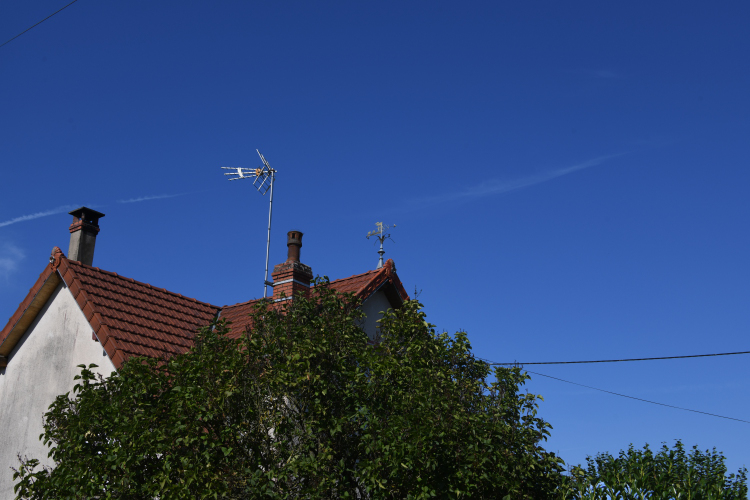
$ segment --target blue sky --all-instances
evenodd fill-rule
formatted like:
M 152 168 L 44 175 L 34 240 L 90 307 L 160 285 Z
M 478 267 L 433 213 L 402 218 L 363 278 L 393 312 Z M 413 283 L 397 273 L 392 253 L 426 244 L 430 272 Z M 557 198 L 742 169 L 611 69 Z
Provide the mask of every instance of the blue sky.
M 477 356 L 497 361 L 546 361 L 661 356 L 750 350 L 750 279 L 747 187 L 750 183 L 748 27 L 750 5 L 739 1 L 710 6 L 695 2 L 562 3 L 558 2 L 97 2 L 82 0 L 0 49 L 0 156 L 3 190 L 0 199 L 0 317 L 9 318 L 46 264 L 53 245 L 67 251 L 69 210 L 85 204 L 103 212 L 94 265 L 217 305 L 232 304 L 262 295 L 267 200 L 245 183 L 226 183 L 219 166 L 257 167 L 256 147 L 278 171 L 270 264 L 285 260 L 285 232 L 295 228 L 305 232 L 302 260 L 317 274 L 338 278 L 370 270 L 377 262 L 376 248 L 364 236 L 379 221 L 398 224 L 386 249 L 408 291 L 420 290 L 429 320 L 443 330 L 467 330 Z M 675 440 L 723 451 L 732 469 L 748 464 L 748 424 L 638 402 L 535 376 L 527 389 L 545 397 L 540 412 L 554 427 L 547 447 L 574 464 L 597 452 Z M 750 420 L 747 355 L 687 360 L 529 368 L 548 375 L 667 404 Z M 60 8 L 67 2 L 5 0 L 0 8 L 0 43 Z

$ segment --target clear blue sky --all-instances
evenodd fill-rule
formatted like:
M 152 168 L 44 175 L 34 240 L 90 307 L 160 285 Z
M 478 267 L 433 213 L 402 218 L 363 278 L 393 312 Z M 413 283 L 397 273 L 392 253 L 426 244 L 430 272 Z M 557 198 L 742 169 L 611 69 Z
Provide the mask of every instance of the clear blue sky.
M 222 2 L 100 2 L 82 0 L 0 49 L 0 165 L 0 317 L 9 318 L 46 264 L 53 245 L 67 252 L 69 209 L 85 204 L 103 212 L 94 265 L 220 306 L 261 296 L 268 202 L 247 183 L 226 183 L 219 166 L 257 167 L 256 147 L 278 171 L 271 264 L 285 260 L 285 231 L 305 231 L 302 259 L 318 274 L 340 279 L 375 267 L 377 249 L 363 236 L 380 220 L 398 225 L 386 249 L 410 294 L 418 287 L 429 318 L 439 329 L 468 331 L 477 355 L 492 360 L 521 362 L 659 356 L 750 350 L 749 172 L 750 4 L 681 2 Z M 574 464 L 592 453 L 675 440 L 724 451 L 733 470 L 747 463 L 750 425 L 634 401 L 535 376 L 527 389 L 545 397 L 540 414 L 555 426 L 547 447 Z M 749 355 L 692 360 L 527 368 L 557 377 L 671 405 L 750 420 Z M 67 0 L 0 3 L 0 43 L 60 8 Z M 18 220 L 26 215 L 59 213 Z

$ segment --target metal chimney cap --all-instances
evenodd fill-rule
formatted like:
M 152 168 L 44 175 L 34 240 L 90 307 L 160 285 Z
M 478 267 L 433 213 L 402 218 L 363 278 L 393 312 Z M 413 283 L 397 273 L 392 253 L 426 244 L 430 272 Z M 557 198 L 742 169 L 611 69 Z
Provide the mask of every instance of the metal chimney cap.
M 71 211 L 69 214 L 74 216 L 77 220 L 82 220 L 85 222 L 97 225 L 99 219 L 106 215 L 102 213 L 84 206 Z

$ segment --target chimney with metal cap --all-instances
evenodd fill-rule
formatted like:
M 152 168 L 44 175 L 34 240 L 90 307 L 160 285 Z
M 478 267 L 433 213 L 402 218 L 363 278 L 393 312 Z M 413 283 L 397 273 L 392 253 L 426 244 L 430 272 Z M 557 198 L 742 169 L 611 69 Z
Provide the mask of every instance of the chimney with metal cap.
M 87 265 L 93 265 L 93 261 L 96 238 L 99 230 L 98 220 L 106 215 L 86 207 L 81 207 L 68 213 L 74 217 L 73 222 L 69 228 L 71 234 L 68 255 L 68 259 L 77 261 Z
M 308 297 L 310 285 L 313 275 L 310 267 L 300 262 L 300 252 L 302 244 L 303 232 L 294 230 L 289 232 L 287 241 L 288 251 L 288 259 L 283 263 L 275 266 L 272 275 L 274 283 L 273 298 L 276 302 L 281 299 L 283 294 L 285 298 L 291 298 L 300 293 Z

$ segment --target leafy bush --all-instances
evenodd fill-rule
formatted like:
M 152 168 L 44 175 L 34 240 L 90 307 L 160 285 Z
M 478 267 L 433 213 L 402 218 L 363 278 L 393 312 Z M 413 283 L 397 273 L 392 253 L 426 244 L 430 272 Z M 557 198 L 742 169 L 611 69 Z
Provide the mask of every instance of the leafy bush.
M 636 449 L 631 445 L 627 451 L 621 451 L 617 459 L 608 453 L 601 453 L 593 458 L 588 457 L 586 467 L 575 466 L 560 489 L 560 499 L 600 499 L 703 500 L 732 500 L 747 499 L 747 469 L 742 467 L 737 473 L 728 475 L 724 456 L 715 450 L 702 452 L 695 445 L 689 454 L 679 439 L 672 450 L 665 443 L 656 454 L 646 444 L 642 450 Z
M 135 359 L 126 363 L 117 375 L 98 380 L 86 366 L 73 393 L 58 397 L 46 415 L 44 439 L 55 467 L 41 469 L 36 459 L 24 460 L 16 474 L 18 498 L 227 498 L 511 498 L 516 499 L 553 498 L 561 477 L 562 461 L 541 447 L 551 427 L 536 414 L 538 397 L 518 391 L 528 377 L 518 369 L 495 369 L 473 357 L 466 334 L 436 334 L 416 301 L 408 301 L 398 311 L 388 311 L 380 323 L 381 339 L 373 345 L 359 326 L 362 314 L 352 297 L 339 295 L 321 282 L 310 299 L 296 298 L 277 310 L 270 302 L 261 302 L 252 314 L 252 330 L 232 336 L 229 324 L 219 321 L 201 330 L 188 353 L 165 360 Z

